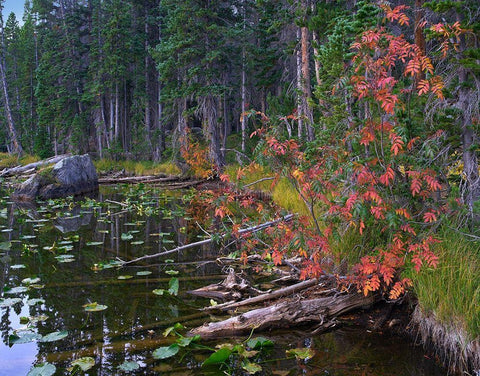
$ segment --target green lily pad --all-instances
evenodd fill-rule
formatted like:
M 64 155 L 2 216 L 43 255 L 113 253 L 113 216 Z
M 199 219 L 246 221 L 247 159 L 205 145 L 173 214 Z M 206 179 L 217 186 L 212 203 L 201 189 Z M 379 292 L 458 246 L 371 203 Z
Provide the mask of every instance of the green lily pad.
M 178 275 L 179 273 L 179 271 L 175 270 L 166 270 L 165 273 L 169 275 Z
M 35 316 L 32 316 L 28 317 L 28 319 L 30 323 L 34 323 L 46 321 L 49 317 L 50 316 L 44 315 L 39 315 Z
M 219 364 L 223 363 L 229 358 L 233 351 L 227 348 L 221 348 L 214 353 L 209 356 L 203 363 L 202 365 L 204 366 L 208 365 Z
M 10 307 L 23 301 L 19 298 L 7 298 L 5 299 L 0 299 L 0 308 Z
M 18 264 L 10 266 L 11 269 L 21 269 L 26 268 L 26 266 L 22 264 Z
M 256 337 L 249 340 L 246 344 L 249 348 L 256 349 L 262 348 L 265 347 L 270 347 L 274 345 L 274 343 L 270 340 L 264 337 L 258 336 L 260 337 Z
M 7 242 L 1 242 L 0 245 L 0 250 L 5 251 L 7 251 L 11 249 L 11 245 L 12 245 L 10 241 L 5 241 Z
M 242 364 L 242 368 L 249 374 L 252 375 L 258 372 L 260 372 L 262 371 L 262 367 L 258 364 L 247 361 Z
M 71 365 L 72 368 L 79 367 L 81 370 L 85 372 L 95 366 L 95 362 L 94 358 L 90 357 L 82 357 L 72 362 Z
M 118 368 L 120 370 L 126 372 L 128 372 L 136 370 L 140 368 L 140 366 L 137 362 L 129 361 L 125 361 L 125 362 L 121 364 Z
M 168 292 L 172 295 L 178 295 L 179 287 L 179 282 L 178 278 L 171 278 L 169 282 L 169 287 Z
M 109 307 L 108 306 L 99 304 L 95 302 L 93 303 L 88 303 L 90 304 L 83 305 L 85 311 L 90 312 L 96 312 L 105 310 Z
M 293 356 L 297 359 L 306 360 L 304 359 L 312 358 L 315 354 L 314 350 L 310 348 L 293 348 L 295 349 L 286 350 L 286 354 L 288 358 L 289 357 Z
M 133 276 L 131 275 L 121 275 L 116 278 L 120 280 L 125 280 L 133 278 Z
M 36 277 L 34 278 L 26 278 L 22 280 L 22 283 L 27 285 L 31 285 L 36 284 L 39 282 L 40 282 L 40 278 Z
M 103 245 L 103 241 L 93 241 L 91 242 L 87 242 L 86 245 L 89 246 L 94 246 Z
M 180 348 L 177 344 L 173 344 L 167 347 L 161 347 L 155 350 L 152 354 L 154 358 L 158 360 L 165 359 L 172 357 L 178 353 Z
M 48 334 L 44 336 L 43 337 L 40 341 L 41 342 L 52 342 L 60 340 L 66 338 L 68 335 L 68 331 L 57 331 Z
M 155 295 L 163 296 L 165 292 L 165 290 L 163 289 L 156 289 L 152 291 Z
M 133 239 L 133 235 L 130 233 L 122 233 L 121 236 L 121 240 L 125 240 L 124 241 Z
M 27 302 L 27 303 L 29 306 L 33 306 L 37 304 L 41 304 L 45 303 L 45 300 L 43 299 L 33 298 L 35 299 L 29 299 Z
M 28 373 L 27 376 L 53 376 L 56 371 L 56 367 L 52 364 L 47 362 L 33 367 Z
M 135 241 L 131 242 L 131 245 L 139 245 L 144 244 L 144 241 L 140 240 L 141 241 Z
M 146 276 L 152 274 L 152 272 L 150 271 L 140 271 L 135 274 L 138 276 Z
M 23 235 L 19 237 L 22 239 L 25 240 L 33 239 L 37 237 L 34 235 Z
M 9 344 L 13 345 L 14 344 L 23 344 L 33 342 L 41 339 L 43 337 L 38 333 L 37 333 L 30 331 L 23 331 L 9 336 Z
M 22 293 L 27 291 L 29 289 L 26 287 L 20 286 L 18 287 L 14 287 L 10 289 L 6 290 L 5 289 L 5 294 L 17 294 Z

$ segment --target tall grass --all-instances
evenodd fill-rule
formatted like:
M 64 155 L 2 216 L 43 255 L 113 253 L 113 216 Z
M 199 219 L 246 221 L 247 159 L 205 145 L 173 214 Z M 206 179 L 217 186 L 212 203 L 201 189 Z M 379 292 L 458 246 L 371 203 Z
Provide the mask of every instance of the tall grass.
M 20 165 L 24 165 L 39 161 L 41 159 L 37 156 L 32 155 L 28 154 L 25 154 L 20 157 L 14 154 L 4 153 L 0 153 L 0 169 L 9 168 L 14 167 Z
M 180 171 L 174 163 L 169 162 L 157 163 L 150 161 L 139 161 L 125 160 L 117 161 L 110 159 L 99 159 L 101 160 L 94 161 L 95 167 L 100 174 L 106 174 L 106 173 L 124 170 L 126 173 L 138 176 L 163 174 L 170 175 L 179 175 Z
M 410 273 L 419 302 L 420 307 L 425 313 L 433 315 L 440 323 L 454 330 L 464 331 L 470 340 L 480 340 L 480 245 L 479 241 L 474 242 L 453 231 L 442 231 L 441 236 L 443 241 L 435 247 L 440 259 L 439 265 L 436 269 L 424 271 L 420 273 Z

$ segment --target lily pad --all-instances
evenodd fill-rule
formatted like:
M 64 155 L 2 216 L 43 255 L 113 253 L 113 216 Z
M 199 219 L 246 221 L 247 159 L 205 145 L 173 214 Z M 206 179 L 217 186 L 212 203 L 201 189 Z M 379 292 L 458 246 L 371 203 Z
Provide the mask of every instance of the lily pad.
M 166 270 L 165 273 L 169 275 L 178 275 L 179 273 L 179 271 L 175 270 Z
M 163 289 L 156 289 L 152 291 L 155 295 L 163 296 L 165 292 L 165 290 Z
M 125 240 L 124 241 L 133 239 L 133 235 L 130 233 L 122 233 L 121 236 L 121 240 Z
M 165 359 L 172 357 L 178 353 L 180 348 L 177 344 L 173 344 L 167 347 L 161 347 L 155 350 L 152 354 L 154 358 L 158 360 Z
M 14 344 L 23 344 L 33 342 L 41 339 L 43 337 L 38 333 L 36 333 L 32 331 L 22 331 L 9 336 L 9 344 L 13 345 Z
M 169 282 L 169 287 L 168 292 L 172 295 L 178 295 L 179 287 L 179 282 L 178 278 L 171 278 Z
M 125 361 L 125 362 L 121 364 L 118 368 L 120 370 L 126 372 L 132 371 L 136 370 L 140 368 L 140 366 L 137 362 L 129 361 Z
M 121 275 L 116 278 L 120 280 L 125 280 L 133 278 L 133 276 L 131 275 Z
M 131 245 L 139 245 L 144 244 L 144 241 L 140 240 L 141 241 L 137 241 L 131 242 Z
M 85 372 L 95 366 L 95 362 L 94 358 L 90 357 L 82 357 L 72 362 L 71 365 L 72 368 L 79 367 L 81 370 Z
M 23 300 L 19 298 L 7 298 L 5 299 L 0 299 L 0 308 L 10 307 L 21 302 Z
M 32 316 L 28 317 L 30 323 L 34 323 L 46 321 L 49 317 L 50 316 L 44 315 L 38 315 L 36 316 Z
M 27 285 L 31 285 L 36 284 L 39 282 L 40 282 L 40 278 L 36 277 L 34 278 L 26 278 L 22 280 L 22 283 Z
M 40 341 L 41 342 L 52 342 L 60 340 L 66 338 L 68 335 L 68 331 L 57 331 L 48 334 L 44 336 L 43 337 Z
M 29 306 L 33 306 L 37 304 L 41 304 L 45 303 L 45 300 L 43 299 L 35 298 L 33 299 L 29 299 L 27 302 L 27 303 Z
M 96 302 L 92 303 L 91 303 L 84 305 L 83 306 L 85 311 L 90 312 L 96 312 L 105 310 L 109 307 L 108 306 L 99 304 Z
M 249 340 L 246 344 L 249 348 L 256 349 L 262 348 L 265 347 L 270 347 L 274 345 L 274 343 L 270 340 L 264 337 L 258 336 L 260 337 L 256 337 Z
M 204 366 L 208 365 L 219 364 L 223 363 L 229 358 L 233 351 L 227 348 L 221 348 L 214 353 L 209 356 L 203 363 L 202 365 Z
M 295 349 L 286 350 L 286 354 L 288 358 L 288 356 L 293 356 L 297 359 L 306 360 L 304 359 L 312 358 L 315 354 L 314 350 L 310 348 L 293 348 Z
M 27 291 L 28 289 L 27 287 L 19 286 L 18 287 L 14 287 L 10 289 L 6 290 L 5 289 L 5 294 L 17 294 L 22 293 Z
M 248 361 L 243 363 L 242 367 L 248 374 L 252 375 L 258 372 L 262 372 L 262 368 L 259 364 L 250 362 L 249 363 Z
M 5 251 L 6 251 L 10 250 L 11 246 L 12 245 L 10 241 L 5 241 L 7 242 L 1 242 L 0 245 L 0 250 Z
M 56 371 L 56 367 L 52 364 L 47 362 L 33 367 L 28 373 L 27 376 L 53 376 Z
M 93 241 L 91 242 L 87 242 L 86 245 L 89 246 L 94 246 L 103 245 L 103 241 Z
M 152 274 L 152 272 L 150 271 L 140 271 L 135 274 L 138 276 L 146 276 Z
M 18 264 L 10 266 L 11 269 L 21 269 L 26 268 L 26 266 L 22 264 Z

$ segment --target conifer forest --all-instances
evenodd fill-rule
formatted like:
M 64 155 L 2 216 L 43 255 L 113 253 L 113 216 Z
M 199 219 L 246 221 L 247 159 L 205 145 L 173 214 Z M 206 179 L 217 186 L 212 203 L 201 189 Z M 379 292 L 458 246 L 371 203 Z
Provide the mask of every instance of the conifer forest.
M 25 0 L 23 15 L 5 12 L 5 0 L 0 0 L 0 262 L 1 312 L 0 375 L 126 374 L 213 375 L 440 375 L 445 373 L 480 376 L 480 1 L 474 0 Z M 37 184 L 60 185 L 55 171 L 66 157 L 88 155 L 99 197 L 72 197 L 80 192 L 70 190 L 62 198 L 49 196 Z M 17 370 L 7 365 L 33 342 L 39 347 Z M 25 207 L 26 184 L 36 181 L 34 202 Z M 386 351 L 383 347 L 387 331 L 394 338 Z M 55 292 L 69 293 L 71 307 Z M 398 364 L 387 367 L 392 351 Z

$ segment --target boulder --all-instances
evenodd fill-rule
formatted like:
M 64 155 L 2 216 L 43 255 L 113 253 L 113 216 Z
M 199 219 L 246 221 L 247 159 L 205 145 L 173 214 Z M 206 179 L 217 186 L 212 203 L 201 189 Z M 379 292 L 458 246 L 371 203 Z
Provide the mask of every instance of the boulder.
M 36 197 L 43 200 L 84 194 L 98 190 L 98 175 L 89 154 L 84 155 L 67 157 L 59 161 L 52 168 L 48 167 L 44 170 L 39 172 L 20 185 L 13 194 L 12 198 L 18 200 L 34 200 Z

